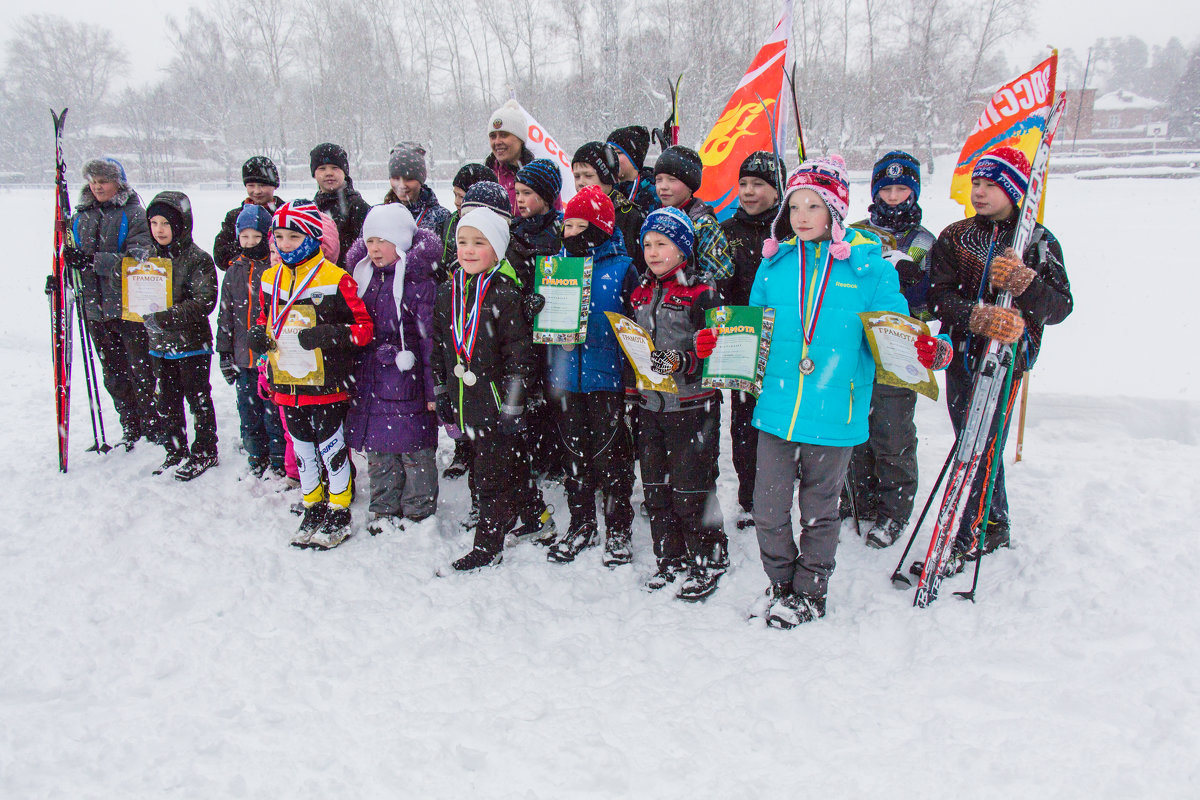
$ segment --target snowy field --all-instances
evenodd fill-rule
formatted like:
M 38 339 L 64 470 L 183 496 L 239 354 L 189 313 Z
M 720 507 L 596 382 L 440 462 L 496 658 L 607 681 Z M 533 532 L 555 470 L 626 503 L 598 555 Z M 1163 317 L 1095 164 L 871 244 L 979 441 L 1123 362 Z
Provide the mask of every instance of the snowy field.
M 710 601 L 693 606 L 638 591 L 653 563 L 646 521 L 635 523 L 635 564 L 610 572 L 593 549 L 572 565 L 550 565 L 532 544 L 511 549 L 499 570 L 440 580 L 433 571 L 468 547 L 466 481 L 444 482 L 439 517 L 403 533 L 370 538 L 364 531 L 366 479 L 360 474 L 355 537 L 332 552 L 296 551 L 286 545 L 298 521 L 286 508 L 296 498 L 244 479 L 233 391 L 213 372 L 223 463 L 191 485 L 149 476 L 162 451 L 147 444 L 102 458 L 82 452 L 91 435 L 78 355 L 70 474 L 56 472 L 47 307 L 41 290 L 50 259 L 51 192 L 0 189 L 11 293 L 0 318 L 0 504 L 0 798 L 533 798 L 984 797 L 1111 798 L 1200 796 L 1200 620 L 1197 615 L 1200 406 L 1196 360 L 1183 354 L 1198 335 L 1194 309 L 1200 291 L 1191 220 L 1194 181 L 1052 179 L 1047 223 L 1062 240 L 1078 311 L 1048 335 L 1032 384 L 1024 462 L 1009 469 L 1015 546 L 985 560 L 977 605 L 952 597 L 970 575 L 950 580 L 939 603 L 921 612 L 887 580 L 900 551 L 870 551 L 845 527 L 826 620 L 789 632 L 767 630 L 744 616 L 765 585 L 753 534 L 732 527 L 737 484 L 724 440 L 720 486 L 734 565 Z M 952 442 L 944 407 L 922 398 L 918 405 L 923 500 Z M 196 191 L 197 240 L 207 247 L 238 191 Z M 948 167 L 925 185 L 926 223 L 936 231 L 960 215 L 947 196 Z M 852 188 L 856 216 L 865 211 L 866 186 Z M 561 488 L 553 490 L 560 526 L 568 523 Z M 310 187 L 289 186 L 282 196 L 310 195 Z M 118 424 L 105 394 L 110 439 Z

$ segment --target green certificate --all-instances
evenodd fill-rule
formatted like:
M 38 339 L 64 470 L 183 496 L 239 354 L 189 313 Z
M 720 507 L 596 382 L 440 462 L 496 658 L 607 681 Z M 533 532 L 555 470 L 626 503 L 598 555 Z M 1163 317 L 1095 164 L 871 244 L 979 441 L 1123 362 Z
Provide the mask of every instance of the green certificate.
M 718 330 L 716 346 L 703 365 L 702 385 L 706 387 L 748 392 L 757 398 L 761 392 L 773 330 L 774 310 L 769 308 L 742 306 L 721 306 L 706 311 L 706 324 Z
M 571 345 L 582 343 L 586 340 L 588 316 L 590 307 L 590 284 L 593 266 L 592 258 L 581 257 L 554 257 L 538 257 L 535 273 L 535 292 L 545 298 L 545 305 L 535 318 L 533 328 L 533 341 L 542 344 Z

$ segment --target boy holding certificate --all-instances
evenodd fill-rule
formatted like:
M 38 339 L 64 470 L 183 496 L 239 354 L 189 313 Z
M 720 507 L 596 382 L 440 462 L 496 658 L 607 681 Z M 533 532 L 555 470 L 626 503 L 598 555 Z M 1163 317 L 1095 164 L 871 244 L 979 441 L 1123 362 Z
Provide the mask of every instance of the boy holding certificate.
M 192 216 L 190 199 L 181 192 L 165 191 L 158 194 L 147 207 L 147 216 L 154 243 L 154 257 L 170 261 L 165 280 L 170 282 L 169 304 L 164 309 L 144 315 L 143 323 L 147 331 L 151 361 L 157 383 L 155 401 L 166 458 L 155 474 L 177 466 L 175 478 L 187 482 L 217 464 L 217 443 L 216 420 L 209 377 L 211 368 L 212 334 L 208 317 L 217 302 L 216 270 L 212 257 L 192 241 Z M 193 416 L 194 440 L 190 450 L 187 445 L 183 407 L 185 398 Z
M 356 351 L 372 341 L 374 324 L 359 295 L 353 278 L 326 258 L 321 249 L 322 221 L 316 205 L 308 201 L 292 201 L 281 206 L 274 216 L 272 233 L 281 262 L 264 272 L 259 289 L 260 312 L 257 326 L 249 332 L 248 341 L 253 352 L 268 353 L 268 377 L 275 404 L 281 407 L 296 455 L 304 506 L 303 519 L 291 545 L 327 550 L 338 545 L 349 535 L 351 519 L 352 471 L 343 428 L 349 397 L 349 379 L 354 369 Z
M 752 423 L 759 431 L 756 479 L 753 510 L 762 563 L 771 582 L 763 606 L 754 612 L 774 627 L 789 628 L 822 617 L 839 534 L 838 501 L 853 446 L 867 440 L 867 418 L 876 368 L 857 313 L 871 311 L 907 312 L 895 269 L 882 258 L 880 244 L 873 236 L 844 226 L 849 203 L 849 186 L 844 162 L 837 156 L 807 160 L 791 175 L 750 294 L 750 305 L 775 309 L 774 337 Z M 802 527 L 799 549 L 793 536 L 791 509 L 798 462 L 801 473 L 798 502 Z
M 602 491 L 606 531 L 604 564 L 611 567 L 631 562 L 630 538 L 633 515 L 630 499 L 633 486 L 633 446 L 624 416 L 623 356 L 605 312 L 621 313 L 624 297 L 630 294 L 638 281 L 637 271 L 617 239 L 614 205 L 601 186 L 584 186 L 566 205 L 562 256 L 592 259 L 592 267 L 586 340 L 578 345 L 548 345 L 547 391 L 559 410 L 558 429 L 566 467 L 565 485 L 571 516 L 569 529 L 549 550 L 548 560 L 561 563 L 572 562 L 581 551 L 598 543 L 599 534 L 596 522 L 596 490 Z
M 728 566 L 728 544 L 715 488 L 721 393 L 701 387 L 702 360 L 710 354 L 716 339 L 705 327 L 705 312 L 721 304 L 713 281 L 699 272 L 694 251 L 696 236 L 690 218 L 677 208 L 662 208 L 650 213 L 642 230 L 642 247 L 649 268 L 626 300 L 625 313 L 653 337 L 655 348 L 650 355 L 651 369 L 657 374 L 674 378 L 677 393 L 627 389 L 627 395 L 639 405 L 638 453 L 646 507 L 649 512 L 657 569 L 645 585 L 651 591 L 662 589 L 687 571 L 676 597 L 693 602 L 711 595 Z

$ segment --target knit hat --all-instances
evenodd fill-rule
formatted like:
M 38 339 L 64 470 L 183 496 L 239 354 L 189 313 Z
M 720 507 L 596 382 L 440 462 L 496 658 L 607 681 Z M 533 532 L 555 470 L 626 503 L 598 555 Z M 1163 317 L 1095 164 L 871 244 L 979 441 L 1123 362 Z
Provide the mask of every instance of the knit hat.
M 468 163 L 459 169 L 452 182 L 452 186 L 466 192 L 475 184 L 484 181 L 497 182 L 497 177 L 494 171 L 485 165 L 477 163 Z
M 525 142 L 528 130 L 528 125 L 525 115 L 515 100 L 509 100 L 491 114 L 488 132 L 499 131 L 511 134 Z
M 871 197 L 873 202 L 882 188 L 892 185 L 902 185 L 912 190 L 914 201 L 919 201 L 920 189 L 920 163 L 916 158 L 904 151 L 891 151 L 882 156 L 873 167 L 871 186 Z
M 524 184 L 532 189 L 546 201 L 547 205 L 553 206 L 561 190 L 562 184 L 562 177 L 558 167 L 548 159 L 543 158 L 534 160 L 522 167 L 517 173 L 515 179 L 516 183 Z
M 644 247 L 644 240 L 647 233 L 654 232 L 664 235 L 684 254 L 685 258 L 690 259 L 693 251 L 695 238 L 694 226 L 690 218 L 681 210 L 671 207 L 664 207 L 653 211 L 648 215 L 641 229 L 639 241 Z
M 332 165 L 340 168 L 348 178 L 350 174 L 348 156 L 345 150 L 339 145 L 331 143 L 320 143 L 310 151 L 310 171 L 314 178 L 317 168 L 324 165 Z
M 84 164 L 82 171 L 83 179 L 88 180 L 95 179 L 114 182 L 122 186 L 127 186 L 127 178 L 125 170 L 119 161 L 110 157 L 90 160 Z
M 253 182 L 273 186 L 278 188 L 280 184 L 279 174 L 276 166 L 270 158 L 258 154 L 246 160 L 242 167 L 243 184 Z
M 375 206 L 368 213 L 363 223 L 362 234 L 364 240 L 375 237 L 391 242 L 396 246 L 397 254 L 392 281 L 392 293 L 399 325 L 401 344 L 395 359 L 396 366 L 401 372 L 411 370 L 415 364 L 415 354 L 407 348 L 402 321 L 407 252 L 411 247 L 417 227 L 411 213 L 402 203 L 393 203 Z M 352 267 L 358 296 L 363 297 L 369 287 L 375 266 L 369 257 L 365 257 Z
M 272 219 L 272 229 L 285 229 L 294 231 L 318 240 L 322 234 L 322 223 L 319 210 L 316 205 L 309 200 L 298 199 L 282 204 L 275 212 Z
M 499 258 L 503 259 L 508 248 L 510 238 L 509 221 L 490 208 L 477 207 L 472 209 L 461 218 L 458 225 L 459 230 L 466 228 L 472 228 L 481 232 L 488 241 Z
M 321 210 L 319 214 L 321 222 L 320 248 L 325 258 L 332 262 L 337 262 L 341 253 L 340 233 L 336 223 L 331 215 Z
M 265 236 L 271 231 L 271 214 L 265 208 L 252 203 L 248 203 L 243 206 L 236 219 L 235 226 L 235 232 L 240 235 L 243 230 L 250 229 L 255 229 Z
M 464 215 L 473 208 L 489 208 L 510 221 L 512 218 L 512 209 L 509 196 L 505 188 L 495 181 L 482 180 L 473 184 L 465 193 L 460 213 Z
M 591 141 L 584 144 L 577 150 L 572 158 L 572 164 L 580 163 L 589 165 L 595 170 L 601 183 L 610 186 L 614 186 L 618 183 L 619 163 L 616 150 L 612 145 L 595 141 Z
M 427 177 L 427 169 L 425 160 L 426 152 L 423 146 L 415 142 L 399 142 L 391 149 L 389 159 L 389 177 L 393 179 L 415 180 L 425 184 Z
M 1013 147 L 1001 146 L 992 149 L 978 160 L 972 172 L 972 178 L 981 177 L 999 186 L 1009 198 L 1014 207 L 1019 207 L 1027 189 L 1031 171 L 1031 167 L 1027 157 L 1023 152 Z
M 791 195 L 802 189 L 815 191 L 825 204 L 830 213 L 832 244 L 830 248 L 831 257 L 835 259 L 848 259 L 850 254 L 850 246 L 844 242 L 845 231 L 844 222 L 848 213 L 849 187 L 845 163 L 840 155 L 832 154 L 828 157 L 810 159 L 802 163 L 789 177 L 773 227 L 773 235 L 763 243 L 763 256 L 769 258 L 777 253 L 779 242 L 795 235 L 790 226 L 788 202 Z
M 148 205 L 146 209 L 146 219 L 149 220 L 156 216 L 161 216 L 167 220 L 172 232 L 172 242 L 178 242 L 185 234 L 183 217 L 178 208 L 168 202 L 164 202 L 156 196 Z
M 650 143 L 650 132 L 645 126 L 634 125 L 616 129 L 607 138 L 607 142 L 616 147 L 623 152 L 637 170 L 643 169 L 646 156 Z
M 665 174 L 672 176 L 684 183 L 693 193 L 699 190 L 702 180 L 703 165 L 700 156 L 696 151 L 681 145 L 676 145 L 666 149 L 658 158 L 654 167 L 654 175 Z
M 771 185 L 778 194 L 780 190 L 779 179 L 787 172 L 783 160 L 770 151 L 755 151 L 745 158 L 739 169 L 739 179 L 746 177 L 752 177 L 760 179 Z
M 615 213 L 612 201 L 599 186 L 592 185 L 585 187 L 575 194 L 567 204 L 564 211 L 564 220 L 571 219 L 581 219 L 611 236 L 615 227 Z

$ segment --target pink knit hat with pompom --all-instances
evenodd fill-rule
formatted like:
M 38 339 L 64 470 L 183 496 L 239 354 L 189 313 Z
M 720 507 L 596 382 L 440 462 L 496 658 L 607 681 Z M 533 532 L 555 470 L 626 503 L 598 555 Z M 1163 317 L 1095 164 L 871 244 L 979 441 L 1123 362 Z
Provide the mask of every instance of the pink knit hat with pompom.
M 850 245 L 844 241 L 845 233 L 844 223 L 849 211 L 849 187 L 846 165 L 842 157 L 836 153 L 826 157 L 806 160 L 789 177 L 781 201 L 779 210 L 772 227 L 772 236 L 764 242 L 762 252 L 764 257 L 771 257 L 778 252 L 779 242 L 795 236 L 790 225 L 788 210 L 788 201 L 791 195 L 802 188 L 817 192 L 829 210 L 832 224 L 830 253 L 832 258 L 844 260 L 850 257 Z

